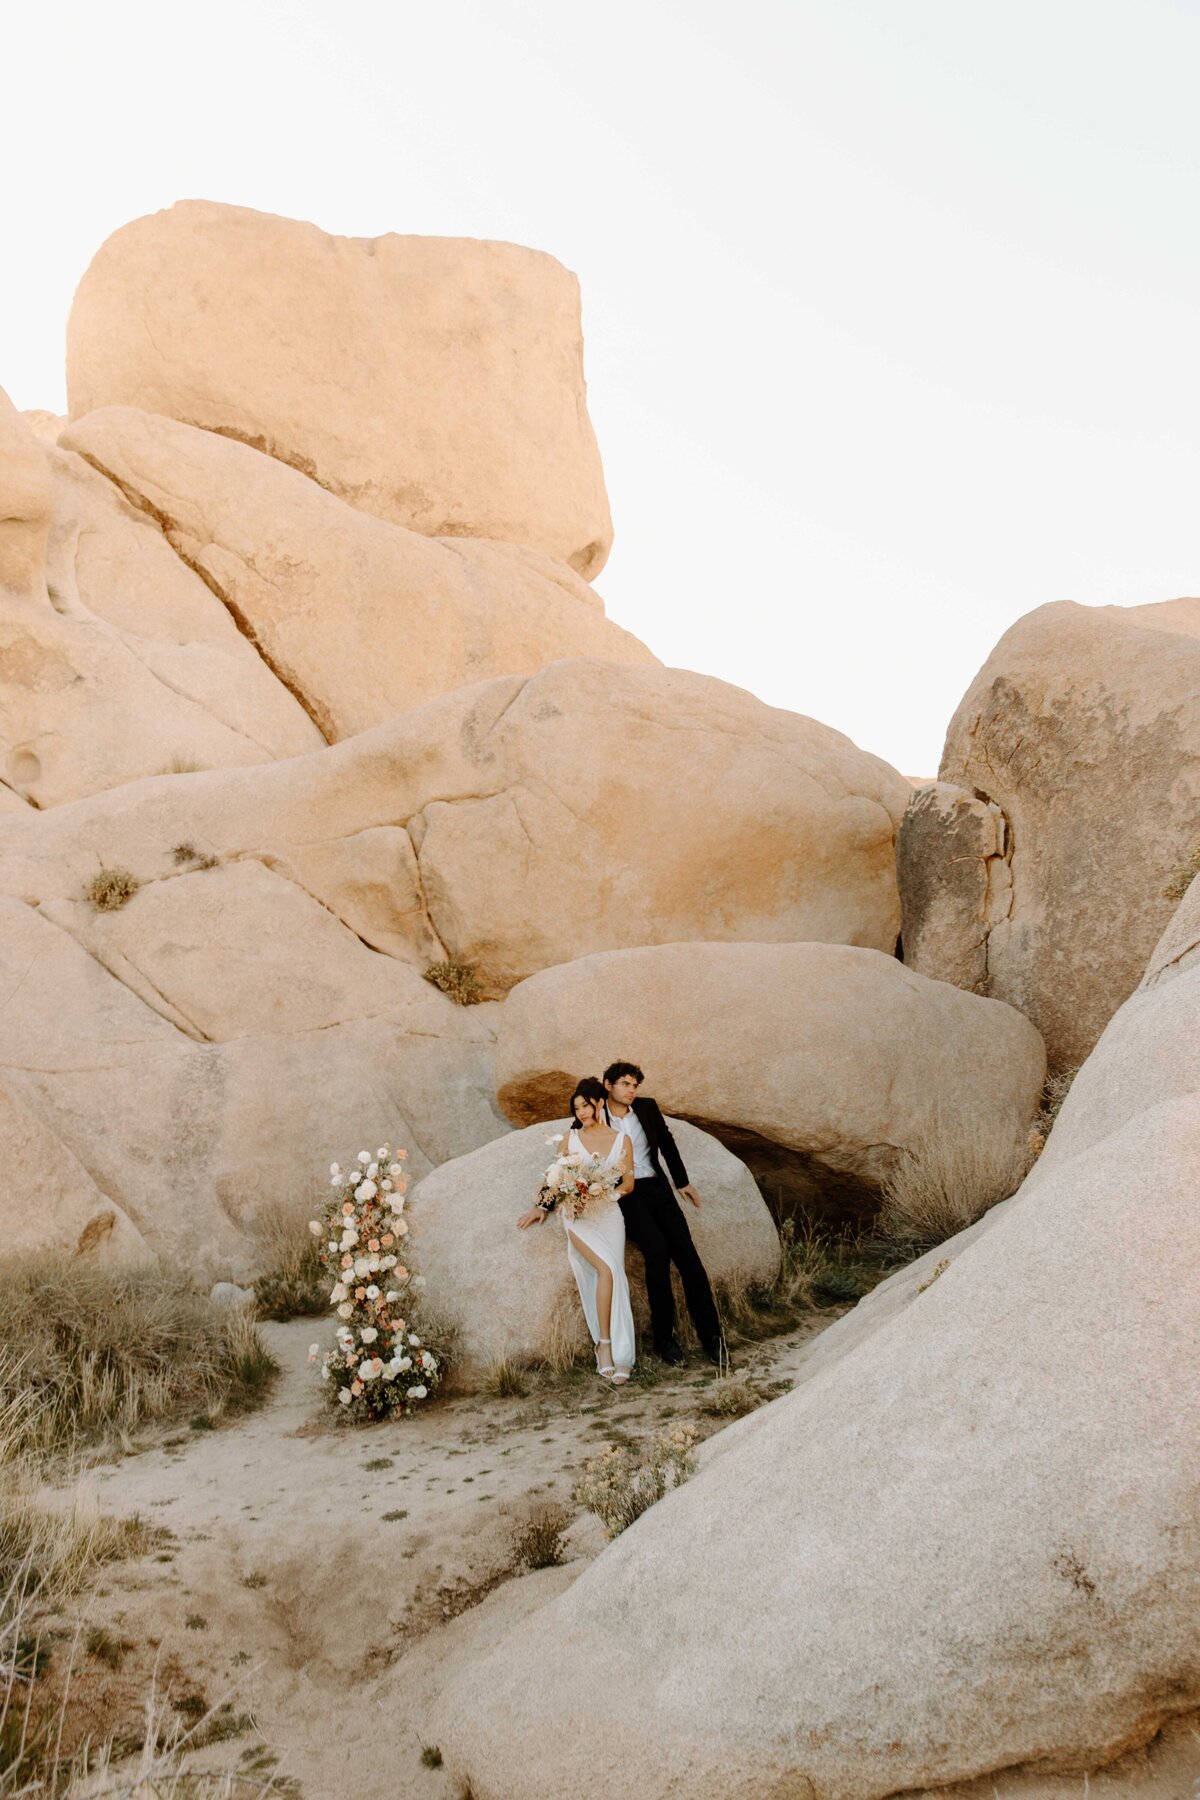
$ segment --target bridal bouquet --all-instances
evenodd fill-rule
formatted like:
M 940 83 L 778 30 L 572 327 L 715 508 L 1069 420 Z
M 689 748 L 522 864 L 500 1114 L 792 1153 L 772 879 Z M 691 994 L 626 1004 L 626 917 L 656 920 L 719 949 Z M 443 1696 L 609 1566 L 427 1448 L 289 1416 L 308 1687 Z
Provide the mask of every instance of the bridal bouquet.
M 334 1278 L 329 1297 L 338 1317 L 337 1344 L 323 1359 L 321 1379 L 337 1383 L 336 1401 L 359 1416 L 375 1419 L 411 1412 L 434 1393 L 442 1378 L 442 1363 L 403 1314 L 410 1312 L 423 1281 L 401 1263 L 398 1253 L 407 1234 L 402 1163 L 407 1152 L 383 1145 L 374 1153 L 359 1151 L 355 1165 L 343 1172 L 335 1161 L 330 1168 L 332 1195 L 319 1219 L 310 1220 L 309 1230 L 320 1240 L 318 1255 L 322 1267 Z M 312 1345 L 309 1361 L 316 1361 L 320 1345 Z
M 541 1203 L 549 1210 L 553 1207 L 560 1208 L 570 1220 L 575 1220 L 594 1214 L 610 1205 L 616 1198 L 622 1183 L 622 1173 L 619 1167 L 607 1166 L 596 1157 L 561 1149 L 543 1177 Z M 559 1136 L 546 1141 L 560 1146 L 564 1140 Z

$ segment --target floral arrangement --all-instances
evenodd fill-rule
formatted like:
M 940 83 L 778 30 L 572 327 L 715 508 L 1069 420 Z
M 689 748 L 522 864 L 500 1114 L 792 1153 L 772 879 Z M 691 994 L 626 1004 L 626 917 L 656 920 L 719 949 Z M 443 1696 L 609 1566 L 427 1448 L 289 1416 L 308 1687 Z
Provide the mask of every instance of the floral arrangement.
M 546 1211 L 561 1208 L 569 1219 L 576 1220 L 604 1209 L 617 1198 L 623 1179 L 621 1167 L 606 1166 L 599 1158 L 561 1148 L 544 1175 L 538 1202 Z M 565 1142 L 562 1135 L 545 1140 L 548 1144 L 560 1146 Z
M 406 1185 L 402 1168 L 405 1150 L 393 1152 L 386 1143 L 374 1153 L 359 1151 L 355 1165 L 343 1172 L 335 1161 L 330 1168 L 331 1196 L 320 1219 L 310 1220 L 309 1229 L 320 1241 L 318 1256 L 322 1268 L 335 1278 L 329 1296 L 339 1320 L 336 1347 L 325 1355 L 321 1371 L 322 1380 L 336 1384 L 336 1403 L 360 1418 L 379 1419 L 413 1411 L 435 1393 L 443 1374 L 443 1361 L 427 1346 L 402 1312 L 411 1313 L 424 1282 L 400 1262 L 398 1251 L 409 1230 L 404 1214 Z M 320 1346 L 310 1346 L 309 1361 L 316 1362 Z

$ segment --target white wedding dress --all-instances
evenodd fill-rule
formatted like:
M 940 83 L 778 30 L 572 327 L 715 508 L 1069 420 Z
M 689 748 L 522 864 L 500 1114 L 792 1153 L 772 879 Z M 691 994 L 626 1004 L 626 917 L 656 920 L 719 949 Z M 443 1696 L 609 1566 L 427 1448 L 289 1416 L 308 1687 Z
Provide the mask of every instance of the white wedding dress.
M 619 1372 L 632 1369 L 636 1352 L 633 1318 L 625 1266 L 625 1222 L 619 1203 L 615 1202 L 596 1213 L 574 1221 L 559 1213 L 567 1236 L 567 1254 L 578 1288 L 585 1318 L 594 1344 L 601 1336 L 596 1307 L 597 1271 L 571 1243 L 572 1235 L 608 1264 L 614 1278 L 610 1328 L 612 1363 Z M 607 1155 L 601 1160 L 605 1167 L 615 1164 L 620 1158 L 625 1138 L 619 1132 Z M 594 1155 L 580 1140 L 577 1132 L 571 1129 L 567 1148 L 586 1157 Z

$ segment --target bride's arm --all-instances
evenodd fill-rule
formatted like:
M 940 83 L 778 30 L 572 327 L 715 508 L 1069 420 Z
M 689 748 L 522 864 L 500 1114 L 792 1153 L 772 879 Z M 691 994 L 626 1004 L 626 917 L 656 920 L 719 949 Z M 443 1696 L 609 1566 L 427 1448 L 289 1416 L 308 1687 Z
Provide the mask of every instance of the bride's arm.
M 626 1133 L 624 1139 L 620 1162 L 622 1174 L 622 1182 L 618 1193 L 623 1196 L 632 1192 L 634 1185 L 634 1162 L 632 1141 Z

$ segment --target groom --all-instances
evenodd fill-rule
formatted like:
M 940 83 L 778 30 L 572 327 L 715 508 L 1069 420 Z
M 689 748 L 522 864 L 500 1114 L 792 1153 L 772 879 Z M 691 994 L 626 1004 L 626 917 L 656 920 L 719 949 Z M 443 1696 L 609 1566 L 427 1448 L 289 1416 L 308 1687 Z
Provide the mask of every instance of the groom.
M 671 1278 L 671 1263 L 679 1270 L 688 1310 L 707 1358 L 719 1363 L 722 1351 L 721 1325 L 710 1284 L 681 1208 L 662 1170 L 664 1161 L 680 1194 L 698 1209 L 700 1202 L 660 1108 L 652 1098 L 637 1093 L 644 1079 L 642 1069 L 630 1062 L 614 1062 L 603 1075 L 610 1126 L 631 1139 L 634 1163 L 634 1190 L 620 1200 L 628 1236 L 643 1253 L 655 1353 L 668 1364 L 681 1364 L 685 1357 L 675 1337 L 675 1304 Z

